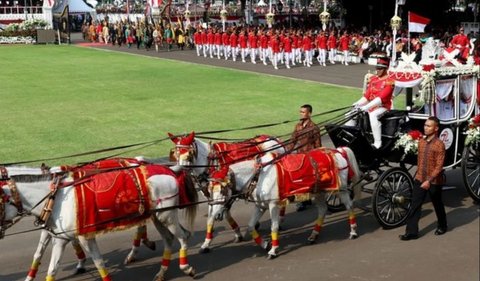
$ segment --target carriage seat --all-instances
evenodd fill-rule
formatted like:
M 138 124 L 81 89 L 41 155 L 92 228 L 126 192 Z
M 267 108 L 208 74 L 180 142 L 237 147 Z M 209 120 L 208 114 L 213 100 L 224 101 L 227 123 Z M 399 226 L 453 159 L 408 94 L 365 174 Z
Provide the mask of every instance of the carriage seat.
M 396 137 L 396 134 L 399 130 L 400 125 L 404 123 L 407 115 L 407 111 L 401 110 L 391 110 L 385 112 L 379 116 L 379 119 L 382 124 L 382 138 L 392 139 Z

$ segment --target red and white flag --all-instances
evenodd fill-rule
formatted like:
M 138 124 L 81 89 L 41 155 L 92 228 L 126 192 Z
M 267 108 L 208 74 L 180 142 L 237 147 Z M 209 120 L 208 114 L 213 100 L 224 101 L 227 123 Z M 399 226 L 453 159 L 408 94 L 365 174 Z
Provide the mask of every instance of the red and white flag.
M 409 32 L 423 33 L 426 25 L 430 23 L 430 19 L 421 16 L 412 12 L 408 12 L 408 26 Z

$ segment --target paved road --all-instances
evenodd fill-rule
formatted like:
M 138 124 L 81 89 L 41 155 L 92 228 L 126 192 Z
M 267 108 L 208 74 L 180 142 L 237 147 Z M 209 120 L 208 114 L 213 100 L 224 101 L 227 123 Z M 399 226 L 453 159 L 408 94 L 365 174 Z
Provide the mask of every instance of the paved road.
M 397 281 L 412 280 L 442 280 L 469 281 L 480 280 L 479 234 L 479 208 L 466 193 L 461 182 L 460 170 L 448 172 L 448 185 L 457 187 L 444 192 L 447 214 L 450 230 L 446 235 L 438 237 L 432 234 L 435 229 L 435 216 L 431 203 L 425 203 L 421 224 L 420 239 L 408 242 L 400 241 L 397 236 L 403 233 L 404 227 L 384 231 L 378 224 L 372 214 L 358 209 L 359 239 L 348 240 L 348 226 L 345 212 L 328 215 L 317 244 L 306 246 L 306 241 L 316 214 L 313 208 L 297 214 L 292 206 L 287 209 L 287 216 L 280 237 L 281 249 L 280 256 L 273 260 L 265 260 L 265 253 L 249 241 L 232 244 L 233 235 L 224 222 L 218 224 L 212 252 L 206 255 L 196 253 L 204 238 L 205 224 L 205 206 L 201 206 L 195 225 L 195 233 L 190 241 L 189 262 L 196 267 L 198 280 L 340 280 Z M 199 58 L 191 51 L 154 53 L 120 48 L 121 51 L 216 65 L 316 81 L 360 87 L 363 76 L 370 67 L 361 64 L 348 67 L 337 65 L 324 68 L 317 66 L 310 69 L 299 67 L 291 70 L 281 69 L 277 71 L 265 66 L 221 61 L 214 59 Z M 157 242 L 158 251 L 154 252 L 141 248 L 138 262 L 125 267 L 122 262 L 128 252 L 133 231 L 127 231 L 101 236 L 98 241 L 114 280 L 129 281 L 151 280 L 158 270 L 161 258 L 162 240 L 149 224 L 149 236 Z M 32 232 L 7 237 L 0 242 L 0 281 L 23 280 L 28 270 L 38 239 L 38 232 Z M 75 266 L 73 250 L 68 246 L 56 280 L 101 280 L 91 262 L 87 263 L 88 273 L 78 276 L 71 276 Z M 238 201 L 233 208 L 233 213 L 243 231 L 253 207 Z M 177 268 L 178 260 L 175 253 L 168 276 L 169 280 L 191 280 Z M 12 233 L 33 228 L 32 219 L 26 218 L 7 232 Z M 45 279 L 50 247 L 39 271 L 37 280 Z M 263 216 L 260 230 L 263 235 L 269 235 L 268 216 Z M 368 205 L 370 199 L 366 193 L 356 204 Z
M 265 66 L 261 63 L 253 64 L 251 62 L 243 63 L 239 59 L 235 62 L 231 60 L 226 61 L 223 59 L 198 57 L 195 51 L 189 50 L 180 51 L 174 48 L 170 53 L 161 49 L 158 53 L 153 50 L 147 51 L 142 48 L 138 50 L 134 47 L 130 48 L 99 44 L 84 44 L 84 46 L 124 52 L 134 54 L 189 62 L 214 66 L 230 68 L 279 76 L 325 83 L 358 88 L 362 88 L 364 75 L 369 71 L 374 72 L 374 67 L 367 64 L 353 64 L 346 66 L 339 64 L 332 65 L 328 64 L 326 68 L 316 63 L 310 68 L 298 65 L 287 70 L 284 66 L 280 66 L 280 70 L 275 70 L 271 65 Z
M 403 233 L 404 227 L 391 230 L 382 230 L 371 214 L 358 210 L 359 238 L 355 240 L 348 240 L 348 228 L 345 211 L 327 216 L 326 223 L 317 244 L 309 245 L 305 243 L 315 217 L 316 211 L 312 208 L 298 214 L 292 206 L 288 207 L 284 230 L 280 235 L 281 251 L 278 259 L 266 260 L 264 252 L 249 241 L 232 244 L 233 235 L 224 222 L 218 224 L 212 252 L 208 254 L 197 254 L 198 249 L 204 237 L 205 225 L 205 206 L 201 206 L 195 225 L 195 233 L 190 241 L 189 262 L 196 267 L 198 280 L 337 280 L 368 280 L 372 281 L 437 280 L 472 281 L 479 280 L 479 207 L 473 203 L 459 183 L 460 174 L 458 170 L 448 173 L 449 184 L 458 187 L 444 192 L 450 230 L 446 235 L 437 237 L 433 233 L 435 226 L 435 217 L 431 203 L 425 203 L 420 228 L 421 239 L 407 242 L 398 240 L 398 235 Z M 133 231 L 127 231 L 101 236 L 98 241 L 114 280 L 131 281 L 151 280 L 159 268 L 162 247 L 161 239 L 150 223 L 149 228 L 149 236 L 156 241 L 158 250 L 154 252 L 141 248 L 138 262 L 125 267 L 122 262 L 128 252 L 130 241 Z M 34 232 L 7 237 L 0 242 L 0 281 L 23 280 L 29 268 L 38 237 L 38 233 Z M 72 275 L 75 265 L 73 250 L 68 246 L 56 280 L 80 281 L 85 280 L 100 280 L 92 263 L 87 263 L 88 273 L 77 276 Z M 238 201 L 233 208 L 233 213 L 244 231 L 252 206 Z M 177 269 L 178 257 L 175 253 L 172 260 L 172 265 L 168 275 L 169 280 L 192 280 Z M 12 233 L 33 228 L 32 219 L 26 218 L 8 232 Z M 38 274 L 38 280 L 45 279 L 49 250 Z M 261 231 L 262 235 L 269 235 L 267 216 L 262 218 Z M 366 194 L 357 204 L 368 204 L 369 199 Z

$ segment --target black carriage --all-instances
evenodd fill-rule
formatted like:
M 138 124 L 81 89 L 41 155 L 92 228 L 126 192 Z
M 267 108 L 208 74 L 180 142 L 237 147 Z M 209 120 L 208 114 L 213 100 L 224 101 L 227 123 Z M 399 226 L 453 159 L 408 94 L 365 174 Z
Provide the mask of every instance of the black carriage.
M 462 168 L 464 183 L 468 192 L 475 201 L 480 201 L 480 161 L 479 142 L 472 142 L 465 146 L 466 131 L 468 127 L 468 121 L 476 114 L 480 113 L 480 105 L 477 98 L 477 80 L 479 72 L 478 66 L 469 65 L 449 66 L 432 66 L 430 70 L 421 70 L 416 72 L 409 68 L 401 67 L 389 70 L 389 75 L 396 80 L 395 89 L 395 99 L 404 100 L 404 109 L 397 109 L 386 112 L 380 119 L 382 123 L 382 147 L 377 150 L 372 148 L 373 139 L 369 125 L 368 115 L 363 113 L 358 114 L 358 127 L 353 127 L 342 125 L 326 125 L 328 133 L 335 147 L 344 146 L 349 146 L 355 153 L 361 169 L 364 174 L 364 179 L 360 184 L 361 190 L 372 194 L 371 209 L 378 222 L 385 228 L 392 228 L 402 225 L 405 221 L 410 210 L 414 168 L 417 160 L 415 154 L 406 154 L 395 145 L 401 136 L 412 130 L 423 132 L 423 124 L 430 115 L 436 115 L 440 120 L 439 138 L 444 142 L 446 150 L 444 169 Z M 333 209 L 341 208 L 340 203 L 333 195 L 328 205 Z

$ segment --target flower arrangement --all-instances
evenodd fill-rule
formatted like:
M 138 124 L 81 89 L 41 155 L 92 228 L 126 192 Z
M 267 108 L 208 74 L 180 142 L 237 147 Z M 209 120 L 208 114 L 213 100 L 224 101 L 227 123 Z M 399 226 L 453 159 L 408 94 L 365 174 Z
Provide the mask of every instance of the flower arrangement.
M 418 152 L 418 142 L 423 136 L 423 135 L 420 131 L 416 130 L 412 130 L 405 134 L 401 134 L 399 139 L 396 142 L 394 148 L 397 149 L 403 149 L 404 155 L 402 156 L 402 160 L 404 159 L 407 154 L 417 154 Z
M 479 114 L 469 120 L 468 130 L 466 132 L 466 136 L 465 145 L 469 145 L 473 143 L 480 143 L 480 114 Z

